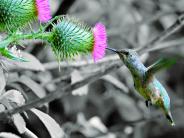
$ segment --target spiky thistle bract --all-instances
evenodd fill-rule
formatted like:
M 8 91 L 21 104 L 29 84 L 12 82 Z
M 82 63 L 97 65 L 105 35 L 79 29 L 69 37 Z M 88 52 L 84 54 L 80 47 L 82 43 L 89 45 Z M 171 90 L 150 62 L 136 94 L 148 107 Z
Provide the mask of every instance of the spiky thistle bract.
M 15 31 L 38 17 L 38 18 L 41 22 L 45 22 L 49 20 L 51 18 L 50 13 L 49 3 L 48 0 L 0 0 L 0 31 L 14 32 Z
M 106 32 L 105 28 L 103 24 L 99 23 L 93 28 L 92 28 L 87 25 L 83 23 L 82 23 L 76 19 L 68 16 L 63 16 L 53 27 L 52 31 L 52 35 L 49 39 L 49 41 L 56 56 L 59 61 L 64 59 L 71 58 L 76 55 L 81 54 L 92 53 L 94 60 L 96 61 L 103 57 L 105 53 L 105 49 L 107 46 L 107 41 Z

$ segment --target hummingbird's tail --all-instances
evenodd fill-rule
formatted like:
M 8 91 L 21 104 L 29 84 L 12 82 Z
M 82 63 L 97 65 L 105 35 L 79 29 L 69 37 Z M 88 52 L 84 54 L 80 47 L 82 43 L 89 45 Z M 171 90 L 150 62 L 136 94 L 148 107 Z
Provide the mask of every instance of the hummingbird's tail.
M 166 113 L 166 117 L 169 122 L 171 125 L 171 126 L 175 126 L 175 124 L 170 111 Z

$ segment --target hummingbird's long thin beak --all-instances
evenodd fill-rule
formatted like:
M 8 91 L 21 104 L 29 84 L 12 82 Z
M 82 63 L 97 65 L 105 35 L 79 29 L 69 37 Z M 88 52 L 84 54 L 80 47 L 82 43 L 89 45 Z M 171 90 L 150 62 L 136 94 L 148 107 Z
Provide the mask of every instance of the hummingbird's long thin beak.
M 116 53 L 119 53 L 119 51 L 113 48 L 106 47 L 106 49 L 112 51 Z

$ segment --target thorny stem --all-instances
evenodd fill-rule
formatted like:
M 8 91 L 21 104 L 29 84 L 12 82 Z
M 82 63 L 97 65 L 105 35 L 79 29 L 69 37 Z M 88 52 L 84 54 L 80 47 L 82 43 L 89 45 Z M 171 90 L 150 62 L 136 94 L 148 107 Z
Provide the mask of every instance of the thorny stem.
M 54 20 L 55 21 L 65 16 L 63 15 L 58 15 L 60 16 L 56 16 L 50 20 L 48 22 L 42 29 L 41 27 L 39 32 L 45 32 L 48 28 L 49 26 L 54 24 Z
M 43 33 L 37 33 L 29 34 L 17 35 L 14 37 L 14 41 L 26 39 L 35 39 L 48 40 L 48 39 L 51 35 L 51 33 L 49 32 L 45 32 Z
M 16 42 L 20 40 L 29 39 L 35 39 L 48 40 L 51 35 L 51 32 L 43 32 L 45 33 L 40 32 L 38 33 L 24 34 L 14 34 L 10 36 L 4 40 L 0 42 L 0 48 L 4 48 L 6 47 L 10 44 L 14 42 Z
M 45 32 L 48 27 L 53 24 L 53 22 L 63 17 L 63 15 L 59 16 L 57 16 L 50 20 L 43 28 L 41 27 L 39 31 L 35 33 L 27 34 L 19 34 L 15 33 L 9 36 L 4 40 L 0 42 L 0 48 L 4 48 L 8 46 L 10 44 L 14 42 L 16 42 L 20 40 L 29 39 L 35 39 L 48 40 L 49 38 L 50 36 L 51 38 L 51 32 Z

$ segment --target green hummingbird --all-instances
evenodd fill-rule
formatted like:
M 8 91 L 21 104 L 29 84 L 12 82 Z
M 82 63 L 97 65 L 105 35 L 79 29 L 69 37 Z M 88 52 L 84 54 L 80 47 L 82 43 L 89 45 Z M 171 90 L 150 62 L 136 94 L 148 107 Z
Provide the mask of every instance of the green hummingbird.
M 142 62 L 141 61 L 136 51 L 131 49 L 118 50 L 111 48 L 107 47 L 106 49 L 107 49 L 114 52 L 118 54 L 120 58 L 129 70 L 131 72 L 134 82 L 134 87 L 145 100 L 146 105 L 148 108 L 151 104 L 156 106 L 160 108 L 161 109 L 172 126 L 176 125 L 175 124 L 171 114 L 170 107 L 170 99 L 168 94 L 166 90 L 162 84 L 157 80 L 154 74 L 159 71 L 170 66 L 175 63 L 176 60 L 172 58 L 163 58 L 159 60 L 150 66 L 146 68 Z

